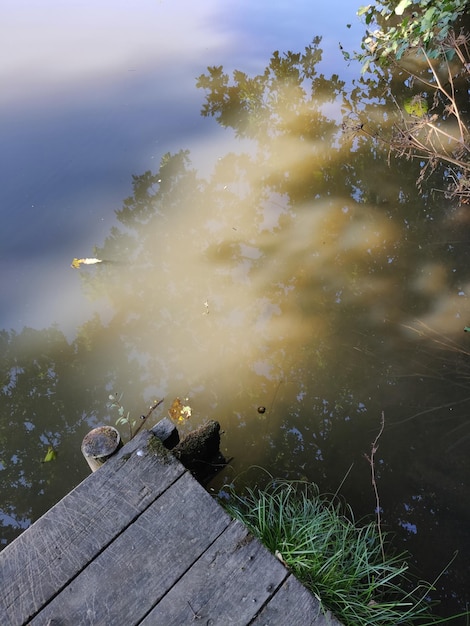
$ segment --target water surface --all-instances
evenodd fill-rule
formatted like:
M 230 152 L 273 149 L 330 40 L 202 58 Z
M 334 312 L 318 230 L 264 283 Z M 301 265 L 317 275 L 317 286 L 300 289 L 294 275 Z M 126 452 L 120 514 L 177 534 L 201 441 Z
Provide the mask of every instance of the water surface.
M 189 9 L 185 3 L 144 3 L 138 11 L 125 3 L 75 7 L 73 15 L 50 2 L 52 22 L 32 10 L 22 22 L 18 4 L 10 5 L 10 45 L 33 40 L 38 53 L 25 46 L 9 59 L 8 89 L 2 106 L 9 156 L 2 196 L 2 373 L 2 542 L 9 542 L 89 472 L 79 453 L 81 438 L 97 423 L 113 423 L 118 415 L 107 407 L 109 393 L 122 393 L 122 403 L 136 420 L 155 399 L 166 398 L 157 419 L 165 414 L 176 396 L 188 400 L 193 416 L 180 427 L 184 432 L 211 418 L 221 421 L 224 451 L 233 461 L 213 484 L 214 491 L 236 478 L 240 484 L 266 480 L 256 465 L 276 476 L 315 481 L 323 491 L 340 491 L 359 517 L 374 514 L 376 505 L 367 458 L 384 416 L 385 427 L 375 459 L 383 522 L 394 534 L 397 548 L 409 549 L 420 576 L 432 580 L 445 568 L 435 595 L 445 600 L 443 614 L 468 602 L 468 461 L 469 457 L 467 339 L 469 278 L 467 216 L 438 194 L 417 193 L 418 164 L 391 159 L 378 147 L 342 131 L 355 68 L 344 65 L 336 43 L 359 47 L 360 32 L 349 3 L 319 17 L 309 3 L 266 5 L 208 3 Z M 211 66 L 222 66 L 230 81 L 234 69 L 259 77 L 271 62 L 269 78 L 258 93 L 250 82 L 238 95 L 247 108 L 220 106 L 217 80 L 197 90 L 196 81 Z M 69 267 L 73 257 L 97 256 L 109 262 L 74 270 Z M 386 121 L 388 110 L 372 97 L 365 115 Z M 58 452 L 55 462 L 41 463 L 50 445 Z

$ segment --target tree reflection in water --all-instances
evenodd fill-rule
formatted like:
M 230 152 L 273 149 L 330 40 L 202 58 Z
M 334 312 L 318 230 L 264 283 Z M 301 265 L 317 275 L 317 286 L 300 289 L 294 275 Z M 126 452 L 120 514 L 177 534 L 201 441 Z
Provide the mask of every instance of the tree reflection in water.
M 220 67 L 212 67 L 197 80 L 207 97 L 202 112 L 250 143 L 244 152 L 222 155 L 206 179 L 199 175 L 187 151 L 164 155 L 158 171 L 133 176 L 133 193 L 116 213 L 119 224 L 92 256 L 122 262 L 80 269 L 87 296 L 107 296 L 114 310 L 110 320 L 91 319 L 69 344 L 57 329 L 2 334 L 2 412 L 9 417 L 2 429 L 2 488 L 4 542 L 9 540 L 87 473 L 79 454 L 81 436 L 98 422 L 114 420 L 105 410 L 109 391 L 122 393 L 126 408 L 138 414 L 157 395 L 168 399 L 167 411 L 174 397 L 190 397 L 193 427 L 208 417 L 221 421 L 225 445 L 235 459 L 215 487 L 257 464 L 283 478 L 305 478 L 318 483 L 322 491 L 334 491 L 348 473 L 342 492 L 358 516 L 374 514 L 375 502 L 365 455 L 379 428 L 381 412 L 385 412 L 385 429 L 375 461 L 384 524 L 397 533 L 396 544 L 410 549 L 423 576 L 432 580 L 458 549 L 461 555 L 441 580 L 437 596 L 449 599 L 449 611 L 464 604 L 469 583 L 463 555 L 468 551 L 469 492 L 461 477 L 468 474 L 468 438 L 464 439 L 467 381 L 453 384 L 456 369 L 466 363 L 428 339 L 406 330 L 417 318 L 464 344 L 463 330 L 470 267 L 464 242 L 468 225 L 438 196 L 418 195 L 415 184 L 420 165 L 391 159 L 382 147 L 344 133 L 339 118 L 360 101 L 364 115 L 378 126 L 390 124 L 390 111 L 379 97 L 380 85 L 364 84 L 348 93 L 338 76 L 326 77 L 317 71 L 321 56 L 319 37 L 302 53 L 273 54 L 265 71 L 254 78 L 235 70 L 232 78 Z M 56 462 L 40 465 L 41 449 L 52 443 L 59 451 Z

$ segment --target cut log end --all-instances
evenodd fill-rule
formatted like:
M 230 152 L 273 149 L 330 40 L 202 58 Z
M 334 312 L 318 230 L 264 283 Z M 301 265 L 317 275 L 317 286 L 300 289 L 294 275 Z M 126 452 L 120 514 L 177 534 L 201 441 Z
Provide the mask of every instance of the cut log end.
M 86 460 L 90 468 L 93 472 L 103 465 L 106 460 L 115 453 L 118 449 L 122 447 L 122 443 L 120 435 L 117 429 L 111 426 L 101 426 L 90 431 L 84 438 L 82 442 L 81 449 L 82 453 Z
M 214 420 L 210 420 L 184 437 L 181 441 L 172 451 L 184 466 L 191 471 L 200 482 L 205 482 L 211 478 L 218 470 L 226 464 L 224 457 L 220 452 L 220 424 Z

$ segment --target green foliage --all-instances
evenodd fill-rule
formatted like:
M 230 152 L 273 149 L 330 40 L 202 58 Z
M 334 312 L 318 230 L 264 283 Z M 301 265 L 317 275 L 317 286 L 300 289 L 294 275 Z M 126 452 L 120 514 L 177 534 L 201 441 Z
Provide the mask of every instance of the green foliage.
M 468 5 L 467 0 L 445 0 L 438 5 L 434 0 L 402 0 L 398 4 L 393 0 L 381 0 L 376 3 L 361 7 L 358 11 L 358 16 L 363 17 L 368 28 L 367 34 L 362 43 L 363 53 L 357 56 L 363 65 L 363 71 L 367 70 L 372 61 L 377 61 L 385 63 L 391 60 L 400 60 L 407 50 L 422 47 L 431 59 L 440 55 L 440 46 L 450 33 L 453 26 L 460 16 L 464 14 Z
M 420 94 L 404 100 L 404 108 L 407 113 L 415 117 L 422 118 L 428 111 L 428 104 L 425 98 Z
M 432 0 L 402 0 L 397 4 L 389 0 L 381 0 L 376 3 L 361 7 L 357 13 L 364 18 L 368 29 L 361 45 L 362 51 L 355 56 L 362 64 L 363 73 L 367 71 L 382 83 L 382 94 L 396 104 L 398 119 L 385 134 L 376 129 L 365 131 L 376 141 L 384 142 L 398 156 L 418 160 L 422 168 L 416 182 L 423 193 L 423 182 L 436 170 L 445 180 L 445 184 L 437 188 L 467 204 L 470 200 L 469 169 L 470 144 L 469 139 L 468 88 L 470 61 L 469 34 L 463 26 L 468 0 L 446 0 L 438 5 Z M 410 95 L 399 93 L 407 90 Z M 365 126 L 361 118 L 361 130 Z
M 122 398 L 123 394 L 109 394 L 109 400 L 108 407 L 113 409 L 117 409 L 118 417 L 115 422 L 117 426 L 122 425 L 127 427 L 129 431 L 129 439 L 132 439 L 133 435 L 133 430 L 136 424 L 135 420 L 131 420 L 130 412 L 126 412 L 124 407 L 121 403 Z
M 294 574 L 306 586 L 321 600 L 324 609 L 329 609 L 347 626 L 387 626 L 441 623 L 440 618 L 433 618 L 427 594 L 434 586 L 422 581 L 409 591 L 410 581 L 405 555 L 387 555 L 383 558 L 381 536 L 375 523 L 360 526 L 354 520 L 351 510 L 332 497 L 320 495 L 317 486 L 307 483 L 282 482 L 272 483 L 263 490 L 247 490 L 247 496 L 238 496 L 232 490 L 226 507 L 230 514 L 246 525 Z

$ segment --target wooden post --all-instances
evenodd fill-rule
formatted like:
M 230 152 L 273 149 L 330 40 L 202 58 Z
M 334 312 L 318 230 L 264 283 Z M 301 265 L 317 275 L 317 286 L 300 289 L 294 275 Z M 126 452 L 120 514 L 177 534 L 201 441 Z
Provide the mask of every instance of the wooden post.
M 120 449 L 123 445 L 118 430 L 111 426 L 101 426 L 90 431 L 84 438 L 82 442 L 81 449 L 83 455 L 92 471 L 95 472 L 106 460 Z
M 191 471 L 198 481 L 204 484 L 208 482 L 227 462 L 220 451 L 220 424 L 216 421 L 210 420 L 198 428 L 187 435 L 171 450 L 175 456 L 187 469 Z
M 180 442 L 178 430 L 172 421 L 166 417 L 161 420 L 152 428 L 150 430 L 163 444 L 167 449 L 172 449 Z

